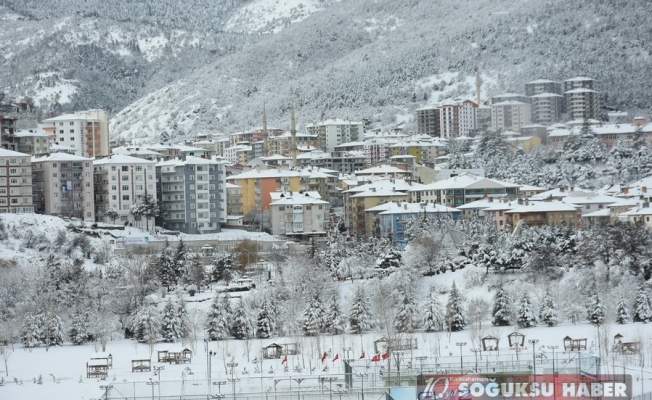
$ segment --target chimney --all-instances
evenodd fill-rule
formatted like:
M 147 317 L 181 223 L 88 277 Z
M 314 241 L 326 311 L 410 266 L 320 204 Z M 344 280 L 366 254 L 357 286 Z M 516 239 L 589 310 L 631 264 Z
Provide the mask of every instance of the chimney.
M 640 117 L 635 117 L 633 121 L 634 126 L 642 126 L 646 125 L 647 122 L 645 117 L 642 117 L 638 116 Z
M 650 205 L 649 202 L 644 202 L 642 205 L 643 208 L 649 208 Z
M 519 205 L 522 205 L 523 203 L 523 199 L 521 198 L 520 197 L 517 201 Z
M 627 195 L 629 192 L 629 188 L 627 187 L 622 187 L 622 189 L 621 189 L 623 194 Z
M 404 210 L 407 210 L 407 203 L 403 203 Z
M 489 197 L 488 200 L 488 202 L 492 203 L 494 199 L 491 197 Z
M 643 193 L 647 193 L 647 188 L 648 187 L 644 186 L 642 187 L 641 188 L 641 192 Z

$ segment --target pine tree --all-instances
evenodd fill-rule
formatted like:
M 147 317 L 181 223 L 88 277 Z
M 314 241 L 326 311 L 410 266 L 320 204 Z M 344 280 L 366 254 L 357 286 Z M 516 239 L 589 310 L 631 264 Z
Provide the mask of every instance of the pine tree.
M 161 285 L 165 287 L 169 290 L 172 285 L 176 284 L 176 274 L 174 268 L 174 260 L 172 252 L 169 245 L 169 242 L 166 240 L 163 248 L 157 259 L 154 260 L 155 266 L 158 272 L 159 278 Z
M 456 286 L 455 281 L 453 281 L 446 308 L 446 319 L 448 327 L 451 331 L 458 331 L 463 330 L 466 325 L 466 320 L 463 309 L 462 304 L 462 299 L 460 295 Z
M 212 341 L 226 339 L 230 333 L 230 328 L 228 316 L 230 311 L 225 308 L 228 303 L 228 299 L 225 299 L 226 295 L 221 295 L 216 294 L 213 299 L 210 309 L 207 316 L 207 327 L 209 339 Z
M 629 321 L 630 317 L 629 309 L 628 309 L 624 296 L 621 295 L 617 306 L 616 317 L 616 322 L 619 324 L 625 324 Z
M 528 294 L 526 292 L 522 298 L 518 310 L 517 323 L 519 327 L 531 327 L 536 325 L 536 318 L 535 314 L 532 309 L 533 308 Z
M 42 335 L 40 328 L 36 320 L 36 317 L 31 313 L 29 312 L 24 315 L 22 327 L 21 332 L 21 342 L 24 347 L 34 347 L 40 345 L 40 339 Z
M 403 300 L 395 317 L 394 326 L 397 331 L 401 333 L 412 333 L 416 327 L 417 323 L 416 317 L 418 312 L 416 305 L 413 300 L 410 296 L 406 294 L 403 298 Z
M 42 341 L 48 346 L 62 346 L 64 339 L 64 330 L 63 323 L 60 317 L 56 314 L 52 312 L 47 312 L 43 317 L 44 326 L 43 331 L 44 336 Z
M 370 309 L 365 291 L 363 285 L 358 285 L 355 290 L 349 314 L 349 323 L 351 330 L 355 333 L 361 333 L 364 331 L 371 329 L 371 316 Z
M 71 327 L 69 333 L 70 342 L 75 345 L 82 345 L 87 342 L 88 338 L 88 324 L 87 317 L 86 313 L 78 310 L 76 310 L 71 317 Z
M 186 306 L 186 302 L 182 299 L 181 299 L 178 306 L 177 311 L 177 316 L 180 326 L 180 330 L 181 338 L 185 339 L 190 337 L 191 331 L 190 323 L 188 317 Z
M 437 296 L 432 290 L 427 300 L 424 309 L 423 323 L 423 327 L 426 332 L 430 332 L 443 330 L 445 325 L 445 319 L 439 302 L 436 297 Z
M 168 300 L 164 308 L 163 313 L 163 318 L 160 330 L 161 334 L 165 342 L 174 342 L 182 336 L 181 328 L 181 324 L 178 318 L 178 310 L 172 302 L 168 296 Z
M 593 284 L 587 300 L 587 318 L 590 323 L 596 326 L 602 325 L 605 319 L 605 308 L 602 299 L 598 290 L 595 284 Z
M 496 326 L 509 326 L 511 323 L 511 312 L 512 302 L 510 297 L 506 290 L 501 286 L 497 291 L 494 298 L 494 302 L 492 314 L 492 324 Z
M 158 337 L 158 333 L 160 329 L 160 318 L 157 310 L 147 305 L 142 305 L 136 312 L 133 319 L 132 327 L 136 340 L 141 343 L 154 344 Z
M 173 271 L 177 280 L 184 274 L 186 268 L 187 254 L 186 248 L 185 244 L 182 239 L 180 239 L 176 248 L 173 259 L 171 265 Z
M 540 321 L 550 327 L 554 326 L 558 323 L 558 319 L 556 307 L 554 300 L 551 293 L 548 288 L 542 300 L 542 304 L 540 309 L 539 316 Z
M 241 298 L 235 309 L 233 317 L 233 336 L 237 339 L 245 339 L 251 337 L 252 332 L 252 328 L 250 320 L 245 308 L 245 304 Z
M 238 267 L 238 263 L 233 254 L 229 253 L 219 253 L 213 263 L 213 267 L 211 273 L 211 279 L 214 283 L 222 280 L 226 282 L 228 285 L 235 275 L 235 271 Z
M 641 285 L 638 290 L 634 305 L 634 314 L 633 318 L 634 322 L 642 322 L 646 323 L 652 321 L 652 307 L 650 303 L 650 299 L 645 287 Z
M 340 305 L 339 297 L 339 293 L 335 291 L 332 295 L 329 302 L 326 314 L 325 323 L 325 331 L 334 335 L 340 334 L 344 332 L 344 327 L 345 323 L 343 320 L 343 316 Z
M 306 336 L 315 336 L 319 335 L 322 330 L 324 323 L 324 314 L 323 309 L 321 306 L 321 301 L 318 294 L 314 294 L 312 299 L 306 308 L 304 312 L 303 322 L 302 327 L 303 331 Z
M 258 314 L 256 330 L 256 337 L 261 338 L 267 338 L 271 337 L 272 332 L 272 328 L 269 313 L 269 307 L 265 298 L 261 304 Z

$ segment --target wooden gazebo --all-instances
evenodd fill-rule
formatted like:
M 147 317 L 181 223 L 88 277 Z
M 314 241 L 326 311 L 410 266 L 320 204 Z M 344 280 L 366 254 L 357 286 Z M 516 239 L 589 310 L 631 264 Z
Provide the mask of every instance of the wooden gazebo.
M 150 372 L 151 370 L 151 360 L 149 359 L 136 359 L 131 361 L 132 367 L 132 372 Z
M 158 351 L 158 362 L 165 362 L 178 364 L 185 363 L 190 363 L 192 358 L 192 351 L 187 348 L 178 348 L 180 349 L 166 350 L 162 350 Z
M 106 360 L 92 360 L 87 362 L 86 366 L 87 372 L 87 378 L 99 378 L 103 379 L 107 378 L 109 366 Z
M 273 343 L 269 345 L 262 348 L 263 352 L 263 359 L 277 359 L 281 357 L 283 352 L 283 346 L 280 345 L 275 343 Z
M 95 353 L 90 356 L 91 361 L 100 360 L 105 360 L 109 368 L 112 368 L 113 360 L 112 354 L 103 352 L 99 352 L 101 353 Z
M 587 348 L 587 340 L 586 338 L 574 339 L 569 336 L 567 336 L 563 339 L 564 347 L 565 351 L 575 351 L 586 350 Z
M 413 350 L 418 348 L 418 343 L 416 338 L 400 338 L 395 340 L 391 340 L 384 337 L 382 337 L 374 341 L 374 349 L 376 354 L 388 352 L 387 351 L 390 346 L 392 351 L 397 351 Z

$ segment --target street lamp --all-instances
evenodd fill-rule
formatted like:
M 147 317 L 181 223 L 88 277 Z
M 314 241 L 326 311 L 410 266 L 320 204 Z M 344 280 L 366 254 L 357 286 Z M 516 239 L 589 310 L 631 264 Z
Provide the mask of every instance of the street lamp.
M 218 385 L 218 394 L 221 395 L 221 386 L 227 384 L 227 381 L 221 380 L 223 381 L 213 381 L 213 385 Z
M 460 349 L 460 365 L 461 373 L 463 370 L 463 362 L 462 351 L 462 347 L 466 346 L 467 344 L 467 342 L 456 342 L 456 347 L 457 345 Z
M 547 348 L 552 350 L 552 363 L 553 375 L 557 374 L 556 373 L 555 366 L 555 350 L 559 348 L 559 346 L 557 345 L 548 345 Z
M 153 381 L 151 377 L 150 379 L 146 384 L 151 386 L 152 390 L 152 400 L 154 400 L 154 387 L 155 385 L 159 385 L 161 383 L 158 381 Z
M 533 373 L 536 377 L 536 361 L 535 348 L 536 344 L 540 341 L 537 339 L 529 339 L 528 341 L 531 345 L 532 346 L 533 360 Z
M 477 347 L 479 348 L 471 348 L 470 351 L 472 351 L 474 353 L 475 357 L 475 371 L 477 374 L 478 370 L 478 353 L 481 352 L 481 348 Z
M 235 398 L 235 388 L 234 369 L 238 367 L 238 363 L 230 362 L 231 363 L 226 363 L 226 366 L 231 369 L 231 379 L 233 387 L 233 394 Z
M 160 377 L 160 371 L 165 369 L 165 366 L 158 366 L 160 367 L 155 366 L 153 367 L 154 371 L 154 375 Z
M 114 386 L 112 385 L 100 385 L 100 389 L 104 390 L 105 391 L 104 395 L 104 399 L 107 400 L 108 400 L 108 394 L 109 390 Z
M 361 400 L 364 400 L 364 382 L 368 375 L 368 373 L 364 372 L 362 373 L 355 373 L 356 376 L 360 378 L 361 378 Z

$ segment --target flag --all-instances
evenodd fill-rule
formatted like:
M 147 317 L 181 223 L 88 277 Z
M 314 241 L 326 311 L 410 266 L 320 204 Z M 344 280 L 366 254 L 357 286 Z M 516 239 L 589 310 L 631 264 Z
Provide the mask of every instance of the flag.
M 333 359 L 332 361 L 334 362 L 339 359 L 339 354 L 337 353 Z
M 381 355 L 379 354 L 375 354 L 377 355 L 374 355 L 371 359 L 372 362 L 376 362 L 380 361 L 381 357 Z
M 325 352 L 324 352 L 321 358 L 321 362 L 323 363 L 327 357 L 327 353 Z
M 281 364 L 284 365 L 282 364 L 287 363 L 288 359 L 287 354 L 282 361 Z
M 363 351 L 359 359 L 364 359 L 365 357 L 365 352 Z
M 382 359 L 384 360 L 388 358 L 389 356 L 389 352 L 385 352 L 387 353 L 382 354 Z

